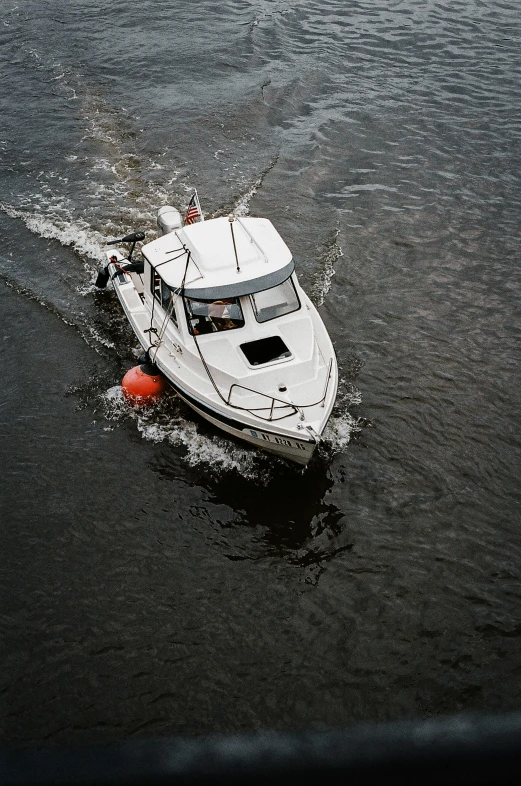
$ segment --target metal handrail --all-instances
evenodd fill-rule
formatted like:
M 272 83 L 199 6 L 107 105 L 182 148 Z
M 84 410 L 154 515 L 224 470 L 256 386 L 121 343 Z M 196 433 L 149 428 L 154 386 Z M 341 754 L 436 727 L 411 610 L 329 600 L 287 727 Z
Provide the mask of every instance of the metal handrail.
M 283 419 L 297 413 L 303 409 L 320 405 L 324 407 L 328 388 L 331 377 L 333 362 L 333 357 L 329 362 L 326 381 L 322 398 L 316 402 L 310 404 L 300 405 L 285 401 L 261 392 L 236 383 L 230 387 L 226 402 L 229 406 L 246 411 L 268 421 L 279 420 Z M 239 388 L 271 400 L 271 407 L 255 407 L 249 408 L 231 404 L 231 399 L 233 388 Z M 273 415 L 274 410 L 288 409 L 292 410 L 287 414 L 274 418 Z M 269 410 L 269 417 L 264 417 L 258 413 Z M 275 402 L 280 402 L 278 407 Z
M 260 418 L 270 421 L 283 419 L 298 412 L 297 407 L 293 404 L 261 392 L 236 383 L 230 387 L 226 403 L 230 406 L 250 412 Z M 270 406 L 262 407 L 253 407 L 249 408 L 231 404 L 232 392 L 234 388 L 242 389 L 263 397 L 271 401 Z M 273 415 L 274 410 L 283 410 L 290 409 L 291 411 L 285 415 L 274 418 Z M 258 413 L 263 412 L 269 410 L 269 417 L 264 417 Z M 276 402 L 280 402 L 277 407 Z
M 201 351 L 197 337 L 194 332 L 193 338 L 203 365 L 214 388 L 220 399 L 228 406 L 234 409 L 247 412 L 261 419 L 269 421 L 276 420 L 280 420 L 300 412 L 301 420 L 303 415 L 302 410 L 311 407 L 324 403 L 329 384 L 333 362 L 333 358 L 330 359 L 324 393 L 320 400 L 311 404 L 297 405 L 236 383 L 232 384 L 229 389 L 227 398 L 222 394 L 213 377 Z M 259 414 L 269 408 L 265 407 L 250 408 L 231 403 L 232 392 L 234 388 L 239 388 L 269 399 L 271 402 L 269 409 L 270 414 L 267 418 Z M 287 414 L 274 418 L 273 415 L 273 410 L 284 410 L 285 408 L 290 410 Z M 276 405 L 277 400 L 280 405 Z
M 329 384 L 331 378 L 331 374 L 333 362 L 333 358 L 331 358 L 329 362 L 329 366 L 328 371 L 326 382 L 323 395 L 321 402 L 321 406 L 324 407 L 325 405 L 325 400 Z
M 265 263 L 268 263 L 268 258 L 265 252 L 261 246 L 251 233 L 243 223 L 238 216 L 235 219 L 243 229 L 247 233 L 251 240 L 257 247 L 260 251 L 264 258 Z

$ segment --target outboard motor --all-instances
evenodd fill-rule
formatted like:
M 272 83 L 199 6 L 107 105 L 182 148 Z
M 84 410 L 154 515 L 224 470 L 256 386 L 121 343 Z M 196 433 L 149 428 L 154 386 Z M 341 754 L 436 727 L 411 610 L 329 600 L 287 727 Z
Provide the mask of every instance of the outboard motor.
M 144 265 L 143 261 L 136 263 L 132 263 L 132 255 L 137 242 L 144 240 L 146 234 L 140 230 L 118 239 L 108 241 L 106 245 L 115 245 L 123 242 L 132 244 L 128 257 L 124 260 L 127 264 L 124 266 L 126 272 L 134 272 L 143 273 Z M 95 285 L 97 288 L 104 289 L 109 281 L 109 270 L 107 265 L 99 270 Z M 110 261 L 117 261 L 117 257 L 112 257 Z
M 96 280 L 95 285 L 98 288 L 104 289 L 107 285 L 109 278 L 109 273 L 108 266 L 107 266 L 100 269 Z
M 160 235 L 164 235 L 172 232 L 183 227 L 183 223 L 180 212 L 175 208 L 171 206 L 164 206 L 159 209 L 157 217 L 157 223 Z

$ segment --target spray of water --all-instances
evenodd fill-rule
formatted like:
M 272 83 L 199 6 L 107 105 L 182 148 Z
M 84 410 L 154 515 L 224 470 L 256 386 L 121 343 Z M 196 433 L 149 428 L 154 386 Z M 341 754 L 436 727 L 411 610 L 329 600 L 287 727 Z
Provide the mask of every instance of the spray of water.
M 157 443 L 166 442 L 172 446 L 184 448 L 184 459 L 189 466 L 203 465 L 212 472 L 235 471 L 250 479 L 257 477 L 258 471 L 259 453 L 253 449 L 248 450 L 235 445 L 228 440 L 217 435 L 209 436 L 201 433 L 196 422 L 185 418 L 179 406 L 172 405 L 172 401 L 159 403 L 146 409 L 131 406 L 124 398 L 119 385 L 110 388 L 100 396 L 102 414 L 108 421 L 115 422 L 130 419 L 134 421 L 138 430 L 146 441 Z
M 17 209 L 6 203 L 0 201 L 0 210 L 11 218 L 20 219 L 31 232 L 43 238 L 56 240 L 64 246 L 72 247 L 78 255 L 87 261 L 92 260 L 99 263 L 105 261 L 105 253 L 104 249 L 106 240 L 100 233 L 91 229 L 85 221 L 81 220 L 76 221 L 50 213 L 46 214 L 21 210 Z M 93 272 L 92 264 L 89 268 L 89 272 Z

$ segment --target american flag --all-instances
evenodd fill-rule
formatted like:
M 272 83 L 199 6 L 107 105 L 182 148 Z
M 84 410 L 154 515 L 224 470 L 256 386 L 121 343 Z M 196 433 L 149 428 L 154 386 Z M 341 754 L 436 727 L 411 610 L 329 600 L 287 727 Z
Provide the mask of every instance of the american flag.
M 194 223 L 201 218 L 201 212 L 199 202 L 197 197 L 197 193 L 194 193 L 189 202 L 185 218 L 185 223 L 190 224 Z

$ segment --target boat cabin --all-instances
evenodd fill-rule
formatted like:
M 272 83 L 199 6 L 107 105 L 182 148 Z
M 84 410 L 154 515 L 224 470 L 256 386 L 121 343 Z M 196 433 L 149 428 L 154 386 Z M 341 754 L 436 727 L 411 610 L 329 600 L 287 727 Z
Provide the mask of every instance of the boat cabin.
M 201 336 L 246 328 L 243 342 L 239 346 L 248 364 L 254 367 L 286 359 L 293 355 L 279 335 L 270 335 L 267 323 L 301 309 L 301 305 L 295 284 L 294 263 L 289 249 L 268 219 L 231 217 L 213 219 L 180 228 L 162 236 L 142 248 L 145 261 L 144 278 L 144 296 L 151 301 L 151 308 L 163 309 L 180 333 Z M 260 330 L 262 337 L 253 341 L 263 324 L 267 329 Z

